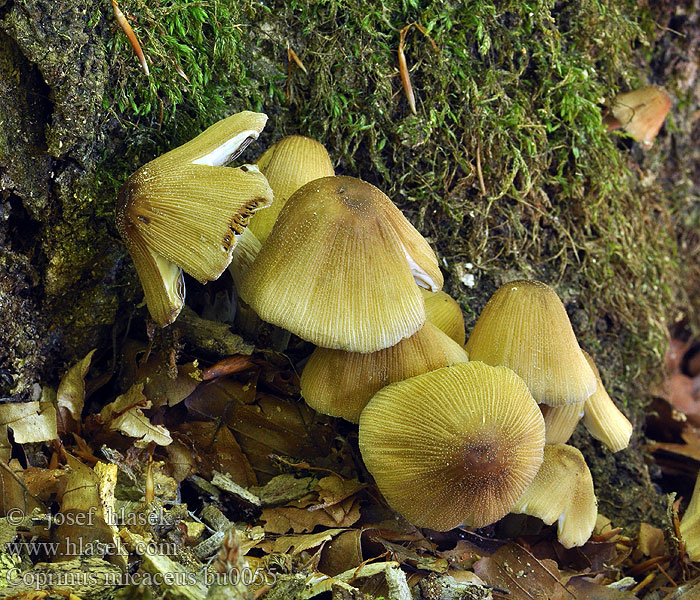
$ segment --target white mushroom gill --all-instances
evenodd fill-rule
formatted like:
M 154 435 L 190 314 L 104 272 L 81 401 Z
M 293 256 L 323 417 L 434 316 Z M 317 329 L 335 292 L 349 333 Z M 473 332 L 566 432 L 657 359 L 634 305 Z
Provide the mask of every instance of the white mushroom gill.
M 433 280 L 412 258 L 403 244 L 402 243 L 403 250 L 416 283 L 421 287 L 429 290 L 433 292 L 437 292 L 441 289 Z
M 255 130 L 246 130 L 239 133 L 222 144 L 207 154 L 199 158 L 192 161 L 192 164 L 199 164 L 213 166 L 222 166 L 227 164 L 239 155 L 246 147 L 250 142 L 258 138 L 259 132 Z

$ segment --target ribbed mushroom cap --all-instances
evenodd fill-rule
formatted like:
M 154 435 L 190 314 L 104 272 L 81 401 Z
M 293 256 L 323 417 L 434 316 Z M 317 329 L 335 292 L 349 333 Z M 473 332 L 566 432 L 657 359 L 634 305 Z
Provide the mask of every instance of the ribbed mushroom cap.
M 466 338 L 464 320 L 460 306 L 453 298 L 443 291 L 434 292 L 421 288 L 425 305 L 427 320 L 434 324 L 458 344 L 463 347 Z
M 518 498 L 534 478 L 542 461 L 544 441 L 544 422 L 540 411 L 522 379 L 507 367 L 491 367 L 480 362 L 467 362 L 436 370 L 383 388 L 370 401 L 361 414 L 359 428 L 359 445 L 366 465 L 389 504 L 416 526 L 446 531 L 464 522 L 479 527 L 495 522 L 510 511 Z
M 663 88 L 651 85 L 628 92 L 619 94 L 614 100 L 611 110 L 613 115 L 620 125 L 628 134 L 647 148 L 651 147 L 671 107 L 671 97 Z
M 179 314 L 184 304 L 186 290 L 182 270 L 156 253 L 152 252 L 138 235 L 125 242 L 133 261 L 143 289 L 147 307 L 152 318 L 159 326 L 163 327 L 173 322 Z
M 584 354 L 595 374 L 597 379 L 597 387 L 595 392 L 585 401 L 583 421 L 584 425 L 592 436 L 603 443 L 610 451 L 616 452 L 627 447 L 633 430 L 633 425 L 617 407 L 606 391 L 597 368 L 590 356 L 585 351 Z
M 261 243 L 250 229 L 250 227 L 246 227 L 240 236 L 237 237 L 236 244 L 233 249 L 231 262 L 228 268 L 230 272 L 237 290 L 241 287 L 242 282 L 255 259 L 261 248 Z
M 393 345 L 416 332 L 425 322 L 425 309 L 421 293 L 413 278 L 428 280 L 438 289 L 442 284 L 442 276 L 431 248 L 384 193 L 372 185 L 352 177 L 327 177 L 310 182 L 294 193 L 284 206 L 269 236 L 239 289 L 240 295 L 262 318 L 322 347 L 359 352 L 373 352 Z
M 700 474 L 699 472 L 689 505 L 680 522 L 680 531 L 682 539 L 685 544 L 685 549 L 689 557 L 693 561 L 700 561 Z
M 117 227 L 130 252 L 138 251 L 143 245 L 131 241 L 139 236 L 149 250 L 171 262 L 202 282 L 216 279 L 230 263 L 236 235 L 241 235 L 253 211 L 271 204 L 272 192 L 265 178 L 255 166 L 232 168 L 221 167 L 252 139 L 256 139 L 267 119 L 266 115 L 246 111 L 220 121 L 186 144 L 151 161 L 134 173 L 121 188 L 117 205 Z
M 510 367 L 524 379 L 537 402 L 553 406 L 583 402 L 596 390 L 596 379 L 579 346 L 562 302 L 552 288 L 538 281 L 522 280 L 508 283 L 500 287 L 485 306 L 466 344 L 466 348 L 471 360 L 479 360 L 492 365 L 504 365 Z
M 469 360 L 463 348 L 430 322 L 426 322 L 417 333 L 393 346 L 373 353 L 355 353 L 318 347 L 311 356 L 305 367 L 301 377 L 301 392 L 308 405 L 322 414 L 343 418 L 354 423 L 358 422 L 362 411 L 373 395 L 386 385 L 440 368 Z
M 540 405 L 544 417 L 546 433 L 546 444 L 564 444 L 569 440 L 584 412 L 584 402 L 571 404 L 554 407 L 544 405 Z
M 544 523 L 550 525 L 558 520 L 558 540 L 566 548 L 582 545 L 589 539 L 595 525 L 597 514 L 597 505 L 590 471 L 580 451 L 573 447 L 563 444 L 545 445 L 544 452 L 544 460 L 534 480 L 517 501 L 511 512 L 526 514 L 540 518 Z
M 262 243 L 266 240 L 279 214 L 289 197 L 298 189 L 310 181 L 335 174 L 330 157 L 325 147 L 315 140 L 303 136 L 293 135 L 284 138 L 273 145 L 258 159 L 257 166 L 267 179 L 274 194 L 274 200 L 270 207 L 255 214 L 250 220 L 248 227 Z

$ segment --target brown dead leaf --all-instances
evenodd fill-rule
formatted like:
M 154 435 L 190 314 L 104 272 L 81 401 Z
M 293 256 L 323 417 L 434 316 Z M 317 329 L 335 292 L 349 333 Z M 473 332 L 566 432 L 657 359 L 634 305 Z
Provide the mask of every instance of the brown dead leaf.
M 173 431 L 173 435 L 186 447 L 190 458 L 197 459 L 187 469 L 193 469 L 207 479 L 211 478 L 213 471 L 217 471 L 228 474 L 234 482 L 244 487 L 248 487 L 257 484 L 257 479 L 248 459 L 242 451 L 232 432 L 226 427 L 219 426 L 214 422 L 195 421 L 184 423 Z M 187 459 L 188 454 L 181 457 Z
M 670 375 L 663 383 L 660 389 L 656 390 L 656 394 L 665 400 L 678 411 L 684 414 L 692 421 L 697 424 L 700 424 L 700 377 L 696 377 L 692 378 L 682 373 L 678 372 Z
M 206 417 L 217 420 L 222 418 L 233 431 L 242 450 L 248 458 L 259 479 L 263 483 L 279 472 L 277 465 L 269 456 L 278 454 L 303 459 L 329 461 L 334 433 L 325 418 L 321 417 L 300 400 L 256 393 L 254 380 L 244 384 L 225 378 L 219 378 L 200 385 L 186 401 L 187 408 L 199 418 Z
M 336 529 L 327 529 L 317 533 L 285 536 L 281 536 L 274 540 L 264 540 L 257 546 L 268 553 L 276 553 L 287 554 L 295 556 L 307 550 L 319 547 L 345 531 L 345 529 L 334 528 Z
M 576 597 L 561 582 L 561 577 L 556 563 L 548 559 L 539 560 L 524 548 L 516 544 L 511 543 L 504 546 L 491 556 L 482 558 L 474 564 L 474 573 L 489 585 L 507 590 L 509 600 L 569 600 Z
M 161 425 L 153 425 L 141 410 L 150 408 L 150 403 L 143 394 L 144 383 L 132 385 L 126 393 L 119 396 L 111 403 L 104 407 L 99 415 L 101 420 L 111 431 L 118 431 L 129 437 L 137 438 L 133 445 L 142 449 L 152 442 L 162 446 L 166 446 L 173 442 L 167 429 Z
M 202 380 L 206 381 L 248 370 L 256 367 L 256 364 L 250 356 L 244 355 L 236 355 L 224 359 L 209 367 L 202 372 Z
M 47 501 L 51 495 L 55 493 L 61 484 L 61 478 L 65 477 L 70 471 L 68 468 L 62 467 L 55 469 L 48 469 L 33 467 L 29 466 L 24 471 L 24 479 L 26 486 L 30 493 L 38 497 L 41 497 L 43 501 Z
M 638 597 L 634 593 L 627 591 L 622 591 L 602 585 L 593 581 L 589 577 L 580 576 L 571 578 L 567 584 L 567 588 L 575 593 L 575 597 L 581 600 L 634 600 Z
M 353 496 L 327 509 L 321 509 L 313 511 L 288 506 L 263 509 L 260 519 L 264 522 L 264 529 L 266 533 L 273 533 L 284 534 L 290 531 L 297 533 L 309 533 L 317 526 L 340 528 L 352 526 L 360 518 L 360 501 Z
M 175 377 L 171 376 L 169 364 L 156 354 L 146 364 L 139 368 L 136 381 L 144 383 L 143 393 L 155 409 L 166 404 L 171 407 L 185 400 L 201 382 L 202 374 L 195 363 L 188 363 L 178 367 Z
M 666 555 L 664 534 L 662 530 L 646 523 L 641 523 L 637 543 L 637 547 L 645 556 L 652 557 L 661 556 Z
M 116 467 L 108 467 L 109 473 L 99 468 L 94 471 L 66 452 L 66 464 L 71 471 L 60 480 L 62 484 L 59 494 L 60 513 L 63 517 L 55 532 L 55 538 L 61 543 L 56 557 L 66 561 L 81 555 L 97 556 L 123 568 L 126 568 L 126 554 L 116 534 L 116 527 L 109 524 L 112 516 L 108 511 L 111 496 L 113 503 L 113 486 L 116 479 Z
M 687 352 L 691 345 L 689 341 L 684 341 L 677 338 L 671 338 L 669 341 L 669 345 L 665 354 L 665 364 L 666 368 L 669 373 L 680 372 L 681 362 L 686 352 Z
M 364 561 L 363 556 L 361 540 L 363 531 L 359 529 L 351 529 L 343 532 L 325 545 L 322 551 L 318 568 L 319 571 L 329 576 L 333 576 L 358 567 Z
M 652 442 L 647 446 L 651 453 L 655 453 L 662 451 L 682 456 L 700 462 L 700 436 L 695 428 L 686 425 L 681 433 L 681 437 L 685 443 L 684 444 L 672 443 Z
M 31 493 L 24 482 L 24 473 L 22 467 L 15 458 L 7 463 L 0 461 L 0 486 L 2 486 L 2 492 L 0 495 L 0 515 L 7 515 L 9 510 L 15 509 L 15 512 L 19 511 L 19 516 L 27 516 L 35 509 L 39 509 L 41 513 L 46 513 L 46 508 L 39 498 Z
M 4 430 L 8 427 L 12 429 L 15 441 L 20 444 L 36 442 L 49 441 L 58 438 L 55 407 L 49 402 L 28 402 L 26 403 L 9 403 L 0 405 L 0 429 Z
M 344 500 L 366 486 L 353 479 L 351 480 L 344 479 L 337 475 L 331 475 L 321 479 L 318 483 L 318 495 L 321 503 L 311 507 L 310 510 L 316 510 L 330 507 Z
M 390 554 L 390 560 L 395 560 L 401 564 L 406 563 L 415 568 L 442 574 L 447 573 L 449 564 L 448 560 L 434 555 L 434 548 L 430 548 L 428 552 L 419 551 L 421 548 L 414 548 L 391 542 L 384 540 L 379 540 L 385 548 Z M 418 545 L 427 540 L 417 540 Z
M 85 397 L 85 383 L 84 379 L 89 369 L 92 357 L 96 349 L 93 349 L 81 360 L 71 367 L 62 378 L 57 391 L 57 403 L 59 410 L 63 409 L 76 422 L 80 423 Z
M 194 453 L 190 447 L 176 438 L 174 442 L 165 448 L 168 458 L 166 463 L 169 475 L 179 484 L 189 476 L 198 472 Z

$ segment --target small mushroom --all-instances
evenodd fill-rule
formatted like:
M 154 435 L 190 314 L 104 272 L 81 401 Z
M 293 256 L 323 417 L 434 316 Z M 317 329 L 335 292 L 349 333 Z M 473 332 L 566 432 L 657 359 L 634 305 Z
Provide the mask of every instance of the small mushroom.
M 393 346 L 373 353 L 356 353 L 318 347 L 312 354 L 303 371 L 301 378 L 301 394 L 312 409 L 323 414 L 343 418 L 354 423 L 358 422 L 362 411 L 373 395 L 386 385 L 440 368 L 469 360 L 463 348 L 430 322 L 426 322 L 417 333 Z
M 580 451 L 573 447 L 563 444 L 545 445 L 544 452 L 544 459 L 536 477 L 517 501 L 512 512 L 526 514 L 540 518 L 548 526 L 558 521 L 558 540 L 566 548 L 583 545 L 591 536 L 597 517 L 597 505 L 590 471 Z
M 529 280 L 521 280 L 505 284 L 495 292 L 484 308 L 466 344 L 466 348 L 471 360 L 482 361 L 491 365 L 505 365 L 512 369 L 524 379 L 537 402 L 553 406 L 583 402 L 596 390 L 596 379 L 580 348 L 563 304 L 554 290 L 542 282 Z
M 564 444 L 569 440 L 584 412 L 584 402 L 569 404 L 554 407 L 543 404 L 540 407 L 542 411 L 545 423 L 546 435 L 546 444 Z
M 385 387 L 372 398 L 359 417 L 359 444 L 364 462 L 390 506 L 415 525 L 444 531 L 463 523 L 479 527 L 495 522 L 509 512 L 535 476 L 542 462 L 544 442 L 544 422 L 540 411 L 522 379 L 507 367 L 492 367 L 480 362 L 465 362 L 433 371 Z
M 618 94 L 613 101 L 610 113 L 604 117 L 604 121 L 610 130 L 622 127 L 632 138 L 641 143 L 644 148 L 651 148 L 658 133 L 672 105 L 671 97 L 666 90 L 658 86 L 650 85 L 629 92 Z
M 597 368 L 591 357 L 584 352 L 585 356 L 597 378 L 597 389 L 585 402 L 583 420 L 584 425 L 592 436 L 603 443 L 610 451 L 615 452 L 628 447 L 633 429 L 633 425 L 617 407 L 606 391 Z
M 254 215 L 251 219 L 248 227 L 262 244 L 266 240 L 279 214 L 287 200 L 294 192 L 305 184 L 315 179 L 336 175 L 329 155 L 325 147 L 317 141 L 300 135 L 291 135 L 282 139 L 267 149 L 257 162 L 258 169 L 265 175 L 274 194 L 274 200 L 269 208 Z
M 680 523 L 680 531 L 682 540 L 685 545 L 685 549 L 691 561 L 700 561 L 700 474 L 698 474 L 691 499 Z
M 434 324 L 458 344 L 463 347 L 466 338 L 464 320 L 460 306 L 453 298 L 443 291 L 434 292 L 421 287 L 425 304 L 427 320 Z
M 238 236 L 236 244 L 233 249 L 231 262 L 228 268 L 234 282 L 236 289 L 240 288 L 242 282 L 261 248 L 261 243 L 249 227 L 246 227 L 240 236 Z M 266 211 L 261 211 L 259 215 Z
M 149 162 L 133 174 L 120 189 L 116 210 L 116 223 L 119 232 L 134 260 L 152 317 L 161 325 L 166 325 L 176 318 L 185 293 L 174 292 L 181 286 L 176 275 L 178 267 L 202 282 L 216 279 L 229 264 L 237 235 L 241 234 L 251 214 L 272 201 L 272 193 L 264 176 L 253 166 L 234 168 L 221 167 L 241 151 L 251 139 L 256 139 L 267 119 L 266 115 L 246 111 L 221 120 L 189 142 Z
M 303 186 L 289 198 L 239 289 L 240 296 L 264 320 L 285 329 L 319 346 L 356 352 L 374 352 L 393 345 L 417 332 L 426 320 L 424 301 L 415 281 L 439 290 L 442 285 L 442 277 L 433 250 L 385 194 L 370 184 L 355 178 L 335 176 L 318 179 Z

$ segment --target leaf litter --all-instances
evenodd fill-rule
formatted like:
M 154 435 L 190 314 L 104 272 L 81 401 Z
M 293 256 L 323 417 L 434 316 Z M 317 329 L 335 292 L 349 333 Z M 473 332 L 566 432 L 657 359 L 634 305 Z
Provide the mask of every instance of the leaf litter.
M 332 598 L 443 598 L 574 599 L 681 598 L 699 591 L 696 566 L 682 552 L 677 530 L 641 523 L 637 536 L 628 537 L 601 515 L 591 541 L 568 551 L 557 542 L 555 530 L 530 517 L 515 514 L 478 532 L 459 529 L 442 533 L 417 529 L 385 505 L 359 459 L 355 429 L 343 422 L 316 414 L 299 399 L 298 378 L 288 358 L 273 352 L 236 355 L 199 366 L 199 359 L 186 361 L 172 348 L 160 350 L 127 340 L 118 386 L 123 391 L 110 399 L 90 379 L 95 350 L 67 370 L 55 394 L 45 389 L 40 401 L 0 406 L 3 492 L 0 537 L 6 541 L 1 564 L 19 565 L 4 592 L 27 598 L 26 574 L 69 572 L 86 572 L 73 561 L 89 559 L 95 584 L 81 587 L 82 598 L 97 597 L 118 582 L 132 595 L 140 584 L 176 597 L 282 598 L 299 599 L 331 594 Z M 700 434 L 695 430 L 688 388 L 666 382 L 658 394 L 673 409 L 667 413 L 679 437 L 652 443 L 650 451 L 679 459 L 685 466 L 675 470 L 688 476 L 700 462 Z M 690 345 L 672 340 L 669 354 L 670 376 L 694 378 L 684 372 Z M 250 581 L 219 580 L 211 574 L 233 570 L 250 575 Z M 26 542 L 52 542 L 31 553 Z M 57 585 L 52 587 L 59 596 L 72 587 Z

